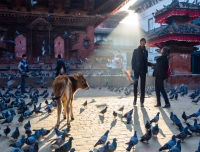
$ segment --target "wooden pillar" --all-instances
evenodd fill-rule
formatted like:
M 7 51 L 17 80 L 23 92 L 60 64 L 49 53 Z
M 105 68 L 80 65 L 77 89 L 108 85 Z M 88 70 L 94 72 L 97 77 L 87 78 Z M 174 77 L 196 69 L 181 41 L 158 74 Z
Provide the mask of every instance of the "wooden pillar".
M 71 0 L 66 0 L 65 3 L 65 14 L 69 14 L 70 8 L 70 4 Z
M 29 12 L 31 11 L 31 1 L 30 0 L 26 0 L 26 11 Z
M 48 12 L 50 13 L 54 13 L 54 1 L 52 0 L 48 0 Z
M 94 0 L 89 0 L 89 7 L 88 14 L 91 15 L 94 13 Z

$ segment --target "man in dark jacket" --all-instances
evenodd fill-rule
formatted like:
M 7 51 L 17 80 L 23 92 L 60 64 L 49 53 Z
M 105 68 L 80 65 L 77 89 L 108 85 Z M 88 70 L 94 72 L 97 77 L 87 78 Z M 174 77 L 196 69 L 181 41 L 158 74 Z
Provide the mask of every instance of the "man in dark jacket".
M 148 70 L 148 65 L 150 65 L 151 64 L 147 61 L 148 59 L 148 52 L 145 47 L 146 42 L 145 38 L 142 38 L 140 41 L 140 46 L 136 49 L 134 50 L 132 58 L 132 69 L 134 72 L 134 76 L 137 80 L 140 77 L 140 86 L 141 92 L 140 101 L 141 107 L 143 107 L 145 94 L 145 88 L 146 78 L 146 74 Z M 138 85 L 138 81 L 136 81 L 134 84 L 134 100 L 133 105 L 136 105 L 137 99 L 137 93 Z
M 66 73 L 66 69 L 64 61 L 61 59 L 61 55 L 59 53 L 58 55 L 57 58 L 58 56 L 57 65 L 55 69 L 56 69 L 56 77 L 61 74 Z

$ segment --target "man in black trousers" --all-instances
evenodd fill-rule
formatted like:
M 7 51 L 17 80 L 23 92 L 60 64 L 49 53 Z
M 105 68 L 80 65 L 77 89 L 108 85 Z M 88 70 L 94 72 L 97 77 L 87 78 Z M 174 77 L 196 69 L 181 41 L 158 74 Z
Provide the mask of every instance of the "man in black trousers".
M 141 107 L 144 107 L 145 89 L 146 78 L 146 74 L 148 70 L 148 64 L 150 67 L 150 63 L 146 60 L 148 60 L 148 52 L 145 47 L 146 42 L 145 38 L 142 38 L 140 41 L 140 46 L 136 49 L 134 50 L 132 58 L 132 70 L 134 71 L 134 75 L 135 79 L 138 79 L 140 76 L 140 86 L 141 92 L 140 101 Z M 138 82 L 137 80 L 134 84 L 134 100 L 133 105 L 136 105 L 137 99 Z
M 66 67 L 64 62 L 61 58 L 61 54 L 58 54 L 57 58 L 58 56 L 57 65 L 55 69 L 56 69 L 56 77 L 59 75 L 61 75 L 65 73 L 66 73 Z

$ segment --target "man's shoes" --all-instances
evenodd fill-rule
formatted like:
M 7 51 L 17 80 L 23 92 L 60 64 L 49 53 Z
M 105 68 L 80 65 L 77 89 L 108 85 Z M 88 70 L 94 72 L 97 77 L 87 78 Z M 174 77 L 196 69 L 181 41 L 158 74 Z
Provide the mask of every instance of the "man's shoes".
M 163 107 L 161 108 L 170 108 L 172 106 L 169 104 L 167 104 Z
M 143 107 L 144 107 L 144 104 L 142 102 L 140 106 Z
M 161 107 L 161 105 L 160 104 L 156 104 L 156 105 L 153 106 L 155 107 Z
M 136 100 L 134 100 L 133 105 L 136 105 Z

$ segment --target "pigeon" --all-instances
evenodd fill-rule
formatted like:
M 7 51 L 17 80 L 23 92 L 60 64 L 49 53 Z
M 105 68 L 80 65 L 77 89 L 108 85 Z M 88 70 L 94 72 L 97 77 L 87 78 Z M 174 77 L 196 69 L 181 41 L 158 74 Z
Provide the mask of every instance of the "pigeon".
M 64 133 L 60 136 L 52 140 L 52 143 L 54 141 L 56 142 L 51 145 L 51 146 L 56 149 L 60 148 L 61 145 L 65 142 L 66 132 L 62 132 Z
M 56 128 L 54 130 L 57 136 L 61 136 L 65 131 L 66 137 L 68 135 L 67 132 L 69 132 L 69 128 L 67 128 L 63 131 L 61 131 Z
M 108 152 L 109 150 L 108 151 L 108 147 L 110 143 L 109 141 L 106 143 L 107 144 L 97 150 L 96 152 Z
M 181 152 L 181 140 L 178 140 L 176 145 L 172 147 L 169 151 L 170 152 Z
M 82 105 L 85 107 L 87 107 L 87 99 Z
M 67 31 L 64 31 L 64 32 L 63 36 L 66 37 L 67 35 Z
M 190 115 L 189 118 L 194 117 L 196 117 L 196 119 L 199 115 L 200 117 L 200 108 L 198 111 Z
M 200 131 L 200 126 L 197 122 L 197 119 L 194 119 L 194 126 L 199 133 Z
M 102 110 L 99 112 L 102 113 L 104 115 L 107 111 L 107 106 Z
M 189 116 L 186 115 L 185 111 L 183 111 L 182 117 L 186 123 L 187 119 L 189 119 Z
M 145 134 L 141 137 L 140 141 L 145 142 L 143 141 L 147 141 L 148 144 L 148 142 L 151 138 L 152 137 L 151 130 L 149 129 L 146 134 Z
M 42 97 L 46 99 L 49 95 L 48 91 L 47 93 Z
M 56 152 L 68 152 L 72 147 L 72 143 L 73 137 L 71 137 L 70 136 L 69 141 L 64 144 L 59 148 L 54 151 Z
M 48 135 L 50 132 L 50 130 L 47 130 L 43 128 L 41 130 L 40 128 L 41 135 L 44 136 Z M 32 130 L 35 131 L 37 130 Z
M 71 152 L 75 152 L 76 151 L 75 148 L 73 148 L 69 151 Z
M 174 125 L 174 113 L 172 112 L 170 112 L 170 118 L 172 121 Z
M 19 148 L 15 148 L 10 151 L 12 152 L 21 152 L 23 151 Z
M 7 136 L 10 132 L 11 130 L 8 125 L 4 130 L 4 134 Z
M 109 152 L 114 152 L 116 150 L 117 146 L 117 141 L 116 143 L 117 139 L 115 138 L 114 138 L 112 143 L 108 145 L 108 148 Z
M 128 114 L 132 115 L 133 111 L 133 109 L 129 111 L 122 116 L 122 118 L 126 118 Z
M 196 133 L 197 131 L 196 127 L 192 125 L 191 125 L 188 123 L 186 123 L 186 124 L 188 128 L 192 133 Z
M 117 116 L 117 113 L 114 111 L 113 112 L 113 116 L 115 120 Z
M 158 150 L 160 151 L 170 149 L 174 146 L 176 145 L 176 140 L 175 135 L 173 135 L 171 140 L 170 140 L 163 146 Z
M 134 132 L 134 137 L 133 135 L 128 143 L 125 143 L 129 145 L 128 146 L 126 149 L 127 151 L 131 151 L 132 147 L 134 147 L 138 142 L 137 131 Z
M 157 134 L 159 133 L 159 128 L 157 123 L 156 125 L 151 128 L 152 134 L 153 135 L 155 135 L 157 139 Z
M 41 104 L 40 102 L 40 104 L 37 108 L 35 104 L 34 106 L 34 111 L 37 116 L 38 113 L 42 113 L 42 111 L 40 111 L 41 107 L 42 102 Z
M 122 107 L 118 109 L 118 111 L 122 111 L 122 115 L 123 114 L 124 106 L 122 106 Z
M 17 140 L 20 134 L 19 129 L 17 126 L 16 129 L 12 134 L 11 137 L 15 140 Z
M 8 124 L 12 122 L 14 117 L 14 115 L 12 114 L 6 118 L 1 124 L 8 123 Z
M 22 135 L 22 138 L 14 143 L 9 145 L 9 147 L 21 148 L 24 144 L 25 142 L 25 135 Z
M 146 131 L 147 130 L 151 128 L 151 125 L 148 120 L 147 120 L 145 124 Z
M 127 116 L 126 120 L 127 118 L 127 124 L 131 124 L 130 123 L 132 119 L 132 114 L 130 113 L 128 113 Z
M 151 120 L 150 119 L 150 124 L 154 122 L 158 122 L 159 118 L 159 116 L 160 112 L 158 112 L 156 116 Z
M 181 122 L 179 118 L 174 114 L 173 116 L 174 122 L 177 127 L 179 126 L 180 123 L 181 125 Z
M 15 108 L 14 110 L 13 105 L 10 109 L 11 116 L 12 114 L 15 115 L 16 115 Z
M 32 7 L 33 6 L 38 3 L 36 2 L 38 1 L 33 0 L 30 1 Z
M 32 133 L 31 128 L 27 128 L 25 131 L 25 134 L 27 134 L 27 137 L 30 137 Z
M 17 31 L 15 31 L 16 35 L 20 35 L 19 31 L 15 30 Z
M 25 139 L 25 143 L 28 145 L 32 145 L 36 143 L 37 139 L 36 138 L 36 134 L 35 134 L 31 136 L 29 136 L 29 137 Z
M 50 19 L 51 17 L 51 15 L 49 14 L 47 14 L 47 18 Z
M 181 123 L 180 125 L 179 123 L 178 127 L 180 132 L 181 132 L 185 129 L 184 128 Z M 186 130 L 185 132 L 186 132 L 188 136 L 192 136 L 192 133 L 190 131 Z
M 18 119 L 18 121 L 21 125 L 24 120 L 23 114 L 22 113 Z
M 31 128 L 30 119 L 24 126 L 24 128 L 25 130 L 29 128 Z
M 183 131 L 177 135 L 175 137 L 183 141 L 181 142 L 184 142 L 184 140 L 187 136 L 188 127 L 185 127 Z
M 101 135 L 101 137 L 98 141 L 94 146 L 95 147 L 98 145 L 102 144 L 106 144 L 105 143 L 107 140 L 109 131 L 108 129 L 102 137 Z
M 24 150 L 24 152 L 39 152 L 39 146 L 37 141 L 35 144 L 27 149 Z

